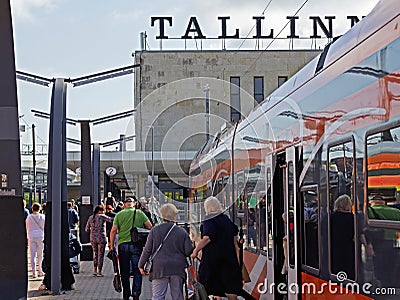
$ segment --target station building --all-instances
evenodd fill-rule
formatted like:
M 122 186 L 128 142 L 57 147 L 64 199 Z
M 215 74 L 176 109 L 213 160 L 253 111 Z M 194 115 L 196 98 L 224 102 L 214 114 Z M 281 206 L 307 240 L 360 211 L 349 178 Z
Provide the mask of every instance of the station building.
M 134 63 L 140 66 L 135 70 L 134 83 L 134 105 L 137 110 L 135 118 L 136 151 L 145 153 L 148 159 L 150 151 L 154 153 L 154 173 L 157 177 L 156 185 L 164 196 L 176 200 L 185 200 L 188 196 L 188 179 L 187 175 L 191 161 L 195 154 L 207 142 L 207 132 L 210 140 L 222 128 L 228 128 L 244 117 L 257 105 L 278 87 L 321 52 L 317 50 L 306 50 L 232 51 L 228 50 L 180 51 L 138 51 L 134 53 Z M 133 172 L 137 181 L 136 192 L 140 195 L 149 193 L 146 184 L 151 171 L 151 161 L 147 160 L 147 167 L 141 172 L 127 169 L 128 173 Z
M 172 50 L 154 51 L 143 50 L 134 52 L 134 63 L 136 67 L 134 73 L 134 106 L 136 110 L 133 120 L 132 132 L 125 132 L 125 136 L 134 135 L 135 150 L 127 150 L 126 143 L 122 139 L 118 151 L 100 151 L 100 173 L 101 199 L 109 190 L 119 199 L 134 194 L 139 197 L 143 196 L 150 197 L 152 193 L 161 201 L 169 199 L 185 202 L 188 198 L 188 173 L 190 164 L 197 151 L 206 143 L 207 139 L 212 139 L 215 134 L 223 128 L 229 128 L 246 115 L 261 101 L 321 52 L 317 50 L 235 50 Z M 68 198 L 80 198 L 79 173 L 74 179 L 69 171 Z M 67 155 L 67 168 L 75 172 L 80 168 L 80 151 L 69 151 Z M 106 171 L 111 169 L 115 171 L 109 176 Z M 154 187 L 151 183 L 152 172 L 154 176 Z M 41 182 L 37 185 L 46 186 L 46 182 Z M 29 191 L 29 183 L 24 190 Z

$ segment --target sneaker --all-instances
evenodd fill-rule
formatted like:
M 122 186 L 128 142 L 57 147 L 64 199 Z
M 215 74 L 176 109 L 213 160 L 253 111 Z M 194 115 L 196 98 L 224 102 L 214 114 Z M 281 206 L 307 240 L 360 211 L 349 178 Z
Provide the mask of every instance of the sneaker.
M 38 277 L 42 277 L 43 275 L 43 273 L 42 272 L 38 272 Z
M 32 275 L 32 278 L 37 278 L 37 276 L 34 272 Z
M 99 273 L 98 272 L 97 277 L 103 277 L 105 276 L 101 273 Z

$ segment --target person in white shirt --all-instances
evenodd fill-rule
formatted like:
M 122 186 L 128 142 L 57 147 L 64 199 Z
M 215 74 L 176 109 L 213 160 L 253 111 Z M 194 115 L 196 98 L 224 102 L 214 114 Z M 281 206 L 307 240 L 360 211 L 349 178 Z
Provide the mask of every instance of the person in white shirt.
M 32 278 L 36 278 L 38 274 L 39 277 L 43 275 L 41 267 L 42 263 L 44 243 L 43 245 L 45 222 L 45 215 L 40 213 L 41 205 L 38 203 L 32 203 L 32 213 L 27 217 L 26 221 L 26 225 L 28 242 L 30 253 L 30 260 L 32 271 Z M 36 272 L 36 262 L 35 264 L 36 255 L 38 260 L 38 272 Z

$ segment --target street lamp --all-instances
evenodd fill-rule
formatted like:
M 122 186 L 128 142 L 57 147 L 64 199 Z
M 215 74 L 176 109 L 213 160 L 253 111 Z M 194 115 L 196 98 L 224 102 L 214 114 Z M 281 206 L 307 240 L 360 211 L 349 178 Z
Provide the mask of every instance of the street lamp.
M 154 126 L 151 126 L 152 134 L 152 153 L 151 157 L 152 159 L 152 163 L 151 178 L 152 180 L 151 185 L 152 183 L 151 190 L 151 198 L 153 201 L 154 197 Z
M 204 89 L 205 97 L 205 106 L 206 130 L 206 143 L 208 143 L 209 139 L 209 134 L 210 126 L 209 121 L 210 113 L 209 109 L 210 95 L 210 90 L 208 84 L 206 84 Z

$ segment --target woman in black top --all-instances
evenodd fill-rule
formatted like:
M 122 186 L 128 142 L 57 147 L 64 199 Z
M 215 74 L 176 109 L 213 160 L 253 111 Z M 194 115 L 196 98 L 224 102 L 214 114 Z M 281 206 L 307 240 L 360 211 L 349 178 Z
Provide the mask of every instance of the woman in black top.
M 355 247 L 354 240 L 354 216 L 352 212 L 352 201 L 348 195 L 345 194 L 338 197 L 334 204 L 334 211 L 331 215 L 331 259 L 332 273 L 337 274 L 344 271 L 349 279 L 355 279 L 354 262 L 355 257 L 354 248 Z
M 236 250 L 237 244 L 237 240 L 238 228 L 227 216 L 222 213 L 222 208 L 218 199 L 214 197 L 209 197 L 204 204 L 205 210 L 207 215 L 207 219 L 203 221 L 200 229 L 202 238 L 197 245 L 191 256 L 195 258 L 202 249 L 202 259 L 199 268 L 199 276 L 198 280 L 204 285 L 208 294 L 216 296 L 226 296 L 229 300 L 236 299 L 242 288 L 242 277 Z

